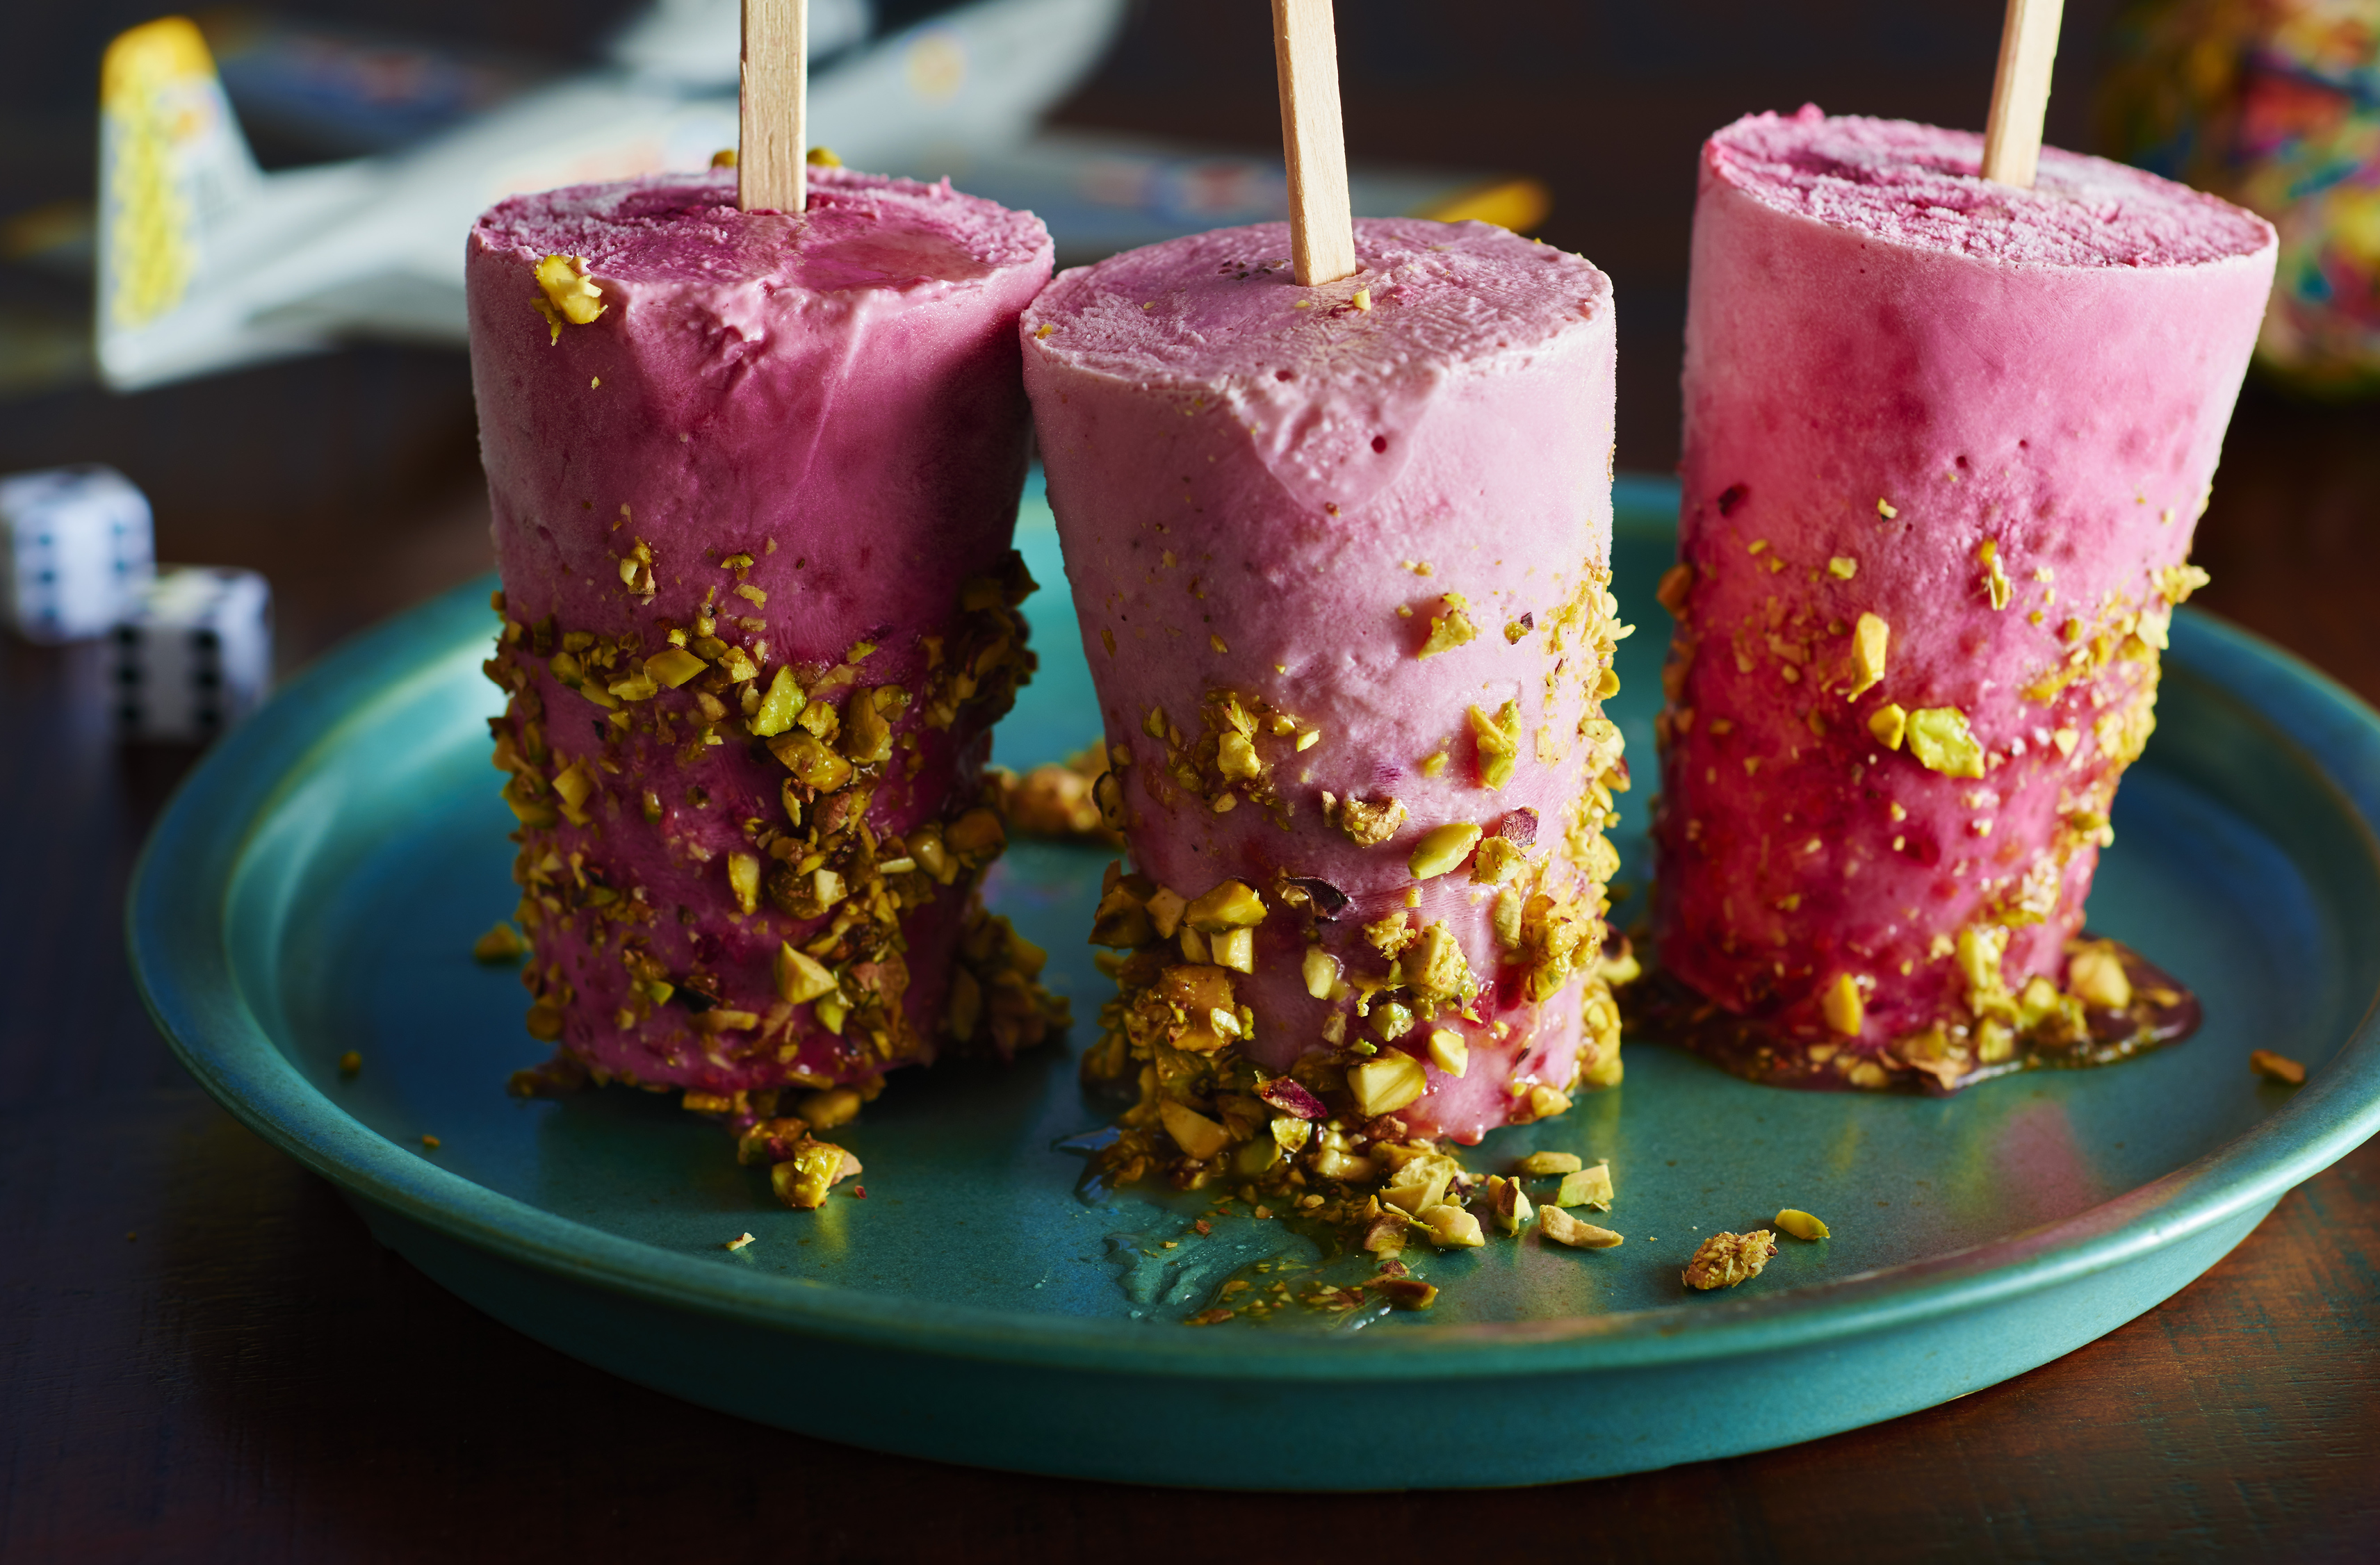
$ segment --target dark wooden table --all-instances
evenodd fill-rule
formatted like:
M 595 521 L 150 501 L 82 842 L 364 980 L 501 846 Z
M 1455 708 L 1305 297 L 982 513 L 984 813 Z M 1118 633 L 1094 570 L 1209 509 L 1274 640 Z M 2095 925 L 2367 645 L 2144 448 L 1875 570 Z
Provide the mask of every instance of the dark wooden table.
M 1781 1451 L 1566 1487 L 1491 1496 L 1268 1497 L 1137 1490 L 942 1467 L 833 1445 L 832 1408 L 810 1414 L 815 1438 L 760 1427 L 671 1401 L 576 1363 L 474 1312 L 375 1244 L 333 1190 L 233 1122 L 174 1063 L 132 993 L 122 952 L 120 904 L 133 853 L 182 764 L 176 757 L 118 755 L 97 717 L 93 649 L 40 655 L 11 645 L 0 663 L 0 1560 L 811 1559 L 1250 1560 L 1441 1554 L 1535 1559 L 2380 1559 L 2380 1144 L 2369 1145 L 2284 1199 L 2270 1219 L 2197 1284 L 2116 1333 L 2033 1374 L 1898 1422 Z M 2259 394 L 2243 406 L 2201 542 L 2216 584 L 2202 600 L 2308 655 L 2364 694 L 2380 698 L 2380 644 L 2369 599 L 2380 582 L 2380 414 L 2301 407 Z M 482 565 L 484 510 L 462 463 L 446 481 L 388 502 L 327 492 L 308 528 L 261 530 L 231 510 L 182 509 L 165 526 L 166 554 L 261 564 L 274 575 L 292 655 Z M 309 404 L 349 369 L 280 370 Z M 1378 1438 L 1369 1416 L 1350 1419 L 1348 1439 Z

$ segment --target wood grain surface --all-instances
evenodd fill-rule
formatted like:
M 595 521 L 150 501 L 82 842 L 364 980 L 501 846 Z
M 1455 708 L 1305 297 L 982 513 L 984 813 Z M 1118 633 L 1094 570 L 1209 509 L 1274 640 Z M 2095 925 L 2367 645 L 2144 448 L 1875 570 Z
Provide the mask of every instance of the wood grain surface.
M 122 896 L 134 852 L 184 758 L 118 753 L 101 721 L 96 648 L 38 654 L 11 643 L 0 660 L 0 1560 L 808 1559 L 1254 1562 L 1378 1554 L 1402 1558 L 1610 1560 L 2380 1559 L 2380 1144 L 2370 1144 L 2281 1201 L 2276 1214 L 2204 1279 L 2145 1316 L 2065 1359 L 1937 1409 L 1794 1449 L 1619 1479 L 1493 1496 L 1266 1497 L 1157 1492 L 951 1468 L 835 1445 L 833 1410 L 808 1413 L 804 1436 L 713 1414 L 598 1373 L 518 1335 L 448 1295 L 369 1236 L 332 1188 L 262 1144 L 215 1107 L 174 1062 L 131 992 L 120 933 Z M 2203 601 L 2309 656 L 2372 698 L 2380 698 L 2380 446 L 2370 410 L 2310 408 L 2252 394 L 2236 423 L 2199 552 L 2216 576 Z M 302 659 L 356 625 L 485 564 L 484 506 L 468 465 L 377 501 L 366 460 L 410 461 L 409 451 L 359 453 L 361 488 L 309 501 L 309 527 L 263 528 L 234 507 L 176 509 L 162 540 L 167 557 L 219 559 L 271 570 L 281 595 L 285 652 Z M 347 372 L 334 360 L 245 382 L 251 403 L 285 401 L 289 417 Z M 1427 1437 L 1397 1430 L 1393 1408 L 1350 1409 L 1349 1440 Z M 1164 1439 L 1163 1408 L 1130 1438 Z

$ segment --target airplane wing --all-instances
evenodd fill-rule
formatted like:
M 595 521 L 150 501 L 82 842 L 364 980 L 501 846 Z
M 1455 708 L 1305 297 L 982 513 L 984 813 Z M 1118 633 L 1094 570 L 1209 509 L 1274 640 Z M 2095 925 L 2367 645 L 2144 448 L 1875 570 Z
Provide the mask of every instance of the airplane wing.
M 97 348 L 103 376 L 123 391 L 320 347 L 350 335 L 464 341 L 463 243 L 472 219 L 505 193 L 707 165 L 713 152 L 737 143 L 733 95 L 687 96 L 650 70 L 615 70 L 534 91 L 419 148 L 383 157 L 265 176 L 250 155 L 197 27 L 172 17 L 131 30 L 112 42 L 103 67 Z M 846 55 L 813 81 L 808 112 L 814 138 L 857 166 L 909 173 L 950 149 L 1014 141 L 1106 52 L 1125 0 L 979 0 Z

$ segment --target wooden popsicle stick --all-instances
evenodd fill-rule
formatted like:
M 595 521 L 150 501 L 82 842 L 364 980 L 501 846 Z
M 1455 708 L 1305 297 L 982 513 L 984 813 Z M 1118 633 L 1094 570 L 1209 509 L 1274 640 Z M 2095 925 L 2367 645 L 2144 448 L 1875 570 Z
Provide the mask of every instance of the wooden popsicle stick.
M 2062 0 L 2008 0 L 1982 163 L 1983 178 L 2029 188 L 2034 182 L 2062 12 Z
M 808 0 L 742 0 L 742 47 L 739 98 L 738 206 L 745 211 L 804 212 L 807 200 L 806 118 Z
M 1272 0 L 1277 69 L 1289 188 L 1295 276 L 1299 284 L 1309 286 L 1342 280 L 1357 272 L 1345 159 L 1331 0 Z

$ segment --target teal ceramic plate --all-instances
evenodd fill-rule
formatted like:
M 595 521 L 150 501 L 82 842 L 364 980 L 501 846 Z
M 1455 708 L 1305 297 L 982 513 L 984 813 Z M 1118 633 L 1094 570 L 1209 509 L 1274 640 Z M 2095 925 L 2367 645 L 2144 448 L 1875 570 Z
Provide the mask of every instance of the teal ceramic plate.
M 1299 1304 L 1342 1273 L 1288 1224 L 1239 1212 L 1196 1232 L 1202 1196 L 1077 1189 L 1085 1160 L 1061 1145 L 1103 1122 L 1059 1047 L 1015 1063 L 907 1073 L 842 1136 L 866 1161 L 868 1197 L 785 1211 L 710 1122 L 630 1090 L 528 1103 L 504 1095 L 506 1073 L 537 1061 L 515 974 L 474 964 L 472 940 L 513 905 L 507 827 L 483 725 L 496 694 L 478 672 L 492 628 L 482 583 L 436 601 L 334 654 L 221 746 L 184 786 L 149 843 L 128 910 L 131 948 L 151 1007 L 188 1068 L 239 1118 L 346 1191 L 380 1237 L 470 1302 L 534 1337 L 634 1380 L 752 1418 L 861 1445 L 980 1465 L 1164 1484 L 1330 1488 L 1518 1485 L 1623 1472 L 1775 1446 L 1900 1414 L 2020 1374 L 2115 1328 L 2189 1283 L 2246 1234 L 2281 1195 L 2379 1127 L 2380 720 L 2336 685 L 2241 632 L 2190 613 L 2176 623 L 2155 741 L 2122 792 L 2093 919 L 2198 988 L 2207 1025 L 2190 1042 L 2112 1069 L 2004 1078 L 1948 1100 L 1766 1090 L 1653 1045 L 1631 1045 L 1625 1084 L 1550 1123 L 1498 1133 L 1472 1159 L 1486 1169 L 1536 1146 L 1611 1159 L 1622 1248 L 1578 1254 L 1527 1241 L 1412 1260 L 1442 1292 L 1426 1315 Z M 1020 535 L 1045 589 L 1029 606 L 1044 671 L 998 735 L 1000 757 L 1017 766 L 1064 756 L 1096 733 L 1047 506 L 1029 497 Z M 1087 1019 L 1103 993 L 1082 940 L 1104 855 L 1025 843 L 998 870 L 990 899 L 1053 952 L 1049 977 Z M 1624 481 L 1616 576 L 1640 635 L 1622 645 L 1621 717 L 1644 779 L 1666 621 L 1649 593 L 1672 548 L 1673 488 Z M 1822 1215 L 1835 1236 L 1785 1246 L 1758 1280 L 1720 1295 L 1686 1295 L 1678 1270 L 1703 1234 L 1762 1223 L 1784 1205 Z M 1263 1324 L 1184 1325 L 1233 1279 L 1286 1304 Z M 2302 1060 L 2313 1080 L 2294 1094 L 2251 1075 L 2252 1047 Z M 1644 879 L 1642 834 L 1626 840 L 1629 879 Z

